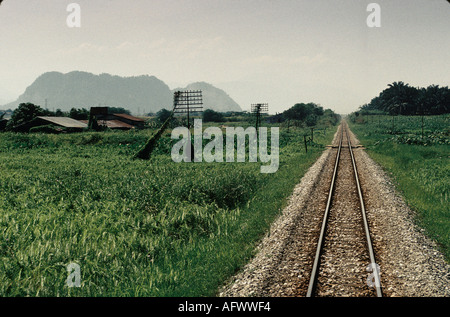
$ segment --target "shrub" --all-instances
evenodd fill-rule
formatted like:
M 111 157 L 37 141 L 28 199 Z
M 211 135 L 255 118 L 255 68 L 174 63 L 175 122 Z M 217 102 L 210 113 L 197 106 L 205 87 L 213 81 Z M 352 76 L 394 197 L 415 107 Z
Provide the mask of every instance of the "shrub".
M 58 128 L 52 125 L 44 125 L 42 126 L 33 127 L 28 131 L 31 133 L 44 133 L 57 134 L 62 132 L 63 130 L 62 128 Z

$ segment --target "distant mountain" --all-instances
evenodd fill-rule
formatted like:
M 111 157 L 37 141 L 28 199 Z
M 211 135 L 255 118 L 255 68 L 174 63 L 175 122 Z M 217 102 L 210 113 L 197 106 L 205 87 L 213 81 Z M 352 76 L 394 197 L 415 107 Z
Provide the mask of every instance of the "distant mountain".
M 96 75 L 85 72 L 76 71 L 65 74 L 54 72 L 48 72 L 38 77 L 15 102 L 4 106 L 14 108 L 23 102 L 30 102 L 51 109 L 69 110 L 74 107 L 77 108 L 89 108 L 92 106 L 106 105 L 116 107 L 123 107 L 135 113 L 139 111 L 144 112 L 156 111 L 168 106 L 172 97 L 170 89 L 165 83 L 153 76 L 125 77 L 114 76 L 107 74 Z
M 145 75 L 134 77 L 123 77 L 106 74 L 96 75 L 86 72 L 75 71 L 65 74 L 54 72 L 44 73 L 35 80 L 16 101 L 2 106 L 5 109 L 14 109 L 21 103 L 30 102 L 52 110 L 60 109 L 66 112 L 72 108 L 89 108 L 93 106 L 101 106 L 122 107 L 129 110 L 133 113 L 142 113 L 157 112 L 163 108 L 171 109 L 173 102 L 173 91 L 162 81 L 154 76 Z M 203 90 L 204 107 L 219 111 L 240 111 L 240 107 L 223 91 L 207 83 L 197 83 L 186 86 L 188 90 L 199 89 Z
M 203 99 L 203 109 L 211 109 L 220 112 L 235 111 L 239 112 L 242 111 L 241 107 L 224 91 L 209 84 L 205 82 L 198 82 L 187 85 L 187 87 L 174 89 L 173 91 L 180 90 L 182 91 L 187 90 L 201 90 Z

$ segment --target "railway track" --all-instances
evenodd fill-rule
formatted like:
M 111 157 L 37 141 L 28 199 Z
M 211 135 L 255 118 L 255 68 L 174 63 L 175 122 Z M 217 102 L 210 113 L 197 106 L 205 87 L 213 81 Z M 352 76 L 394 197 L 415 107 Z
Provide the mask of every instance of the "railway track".
M 337 152 L 325 210 L 323 217 L 315 255 L 306 296 L 310 297 L 319 296 L 345 296 L 368 297 L 382 297 L 382 291 L 379 274 L 371 239 L 361 187 L 347 124 L 344 120 L 340 127 L 339 144 L 336 148 Z

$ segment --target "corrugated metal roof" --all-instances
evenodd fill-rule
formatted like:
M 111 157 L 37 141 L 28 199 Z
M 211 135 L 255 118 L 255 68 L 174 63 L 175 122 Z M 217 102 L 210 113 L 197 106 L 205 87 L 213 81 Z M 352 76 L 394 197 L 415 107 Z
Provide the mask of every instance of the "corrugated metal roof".
M 135 127 L 124 122 L 117 120 L 97 120 L 97 121 L 100 126 L 104 126 L 106 125 L 107 127 L 112 129 L 117 128 L 123 128 L 132 129 Z M 87 124 L 88 124 L 88 120 L 81 120 L 81 121 L 86 123 Z
M 117 120 L 104 120 L 106 121 L 100 120 L 99 123 L 101 125 L 105 123 L 103 122 L 106 122 L 106 126 L 112 129 L 115 128 L 126 128 L 131 129 L 135 127 L 124 122 Z
M 115 113 L 112 115 L 124 118 L 129 120 L 141 122 L 145 122 L 145 120 L 139 118 L 126 114 L 119 114 Z
M 65 127 L 70 128 L 87 128 L 87 124 L 77 120 L 67 117 L 53 117 L 39 116 L 40 119 Z

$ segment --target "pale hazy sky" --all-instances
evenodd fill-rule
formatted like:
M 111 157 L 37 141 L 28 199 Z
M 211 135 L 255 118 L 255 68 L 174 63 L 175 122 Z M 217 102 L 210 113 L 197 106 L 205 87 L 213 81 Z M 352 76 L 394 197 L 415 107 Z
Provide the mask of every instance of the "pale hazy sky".
M 252 103 L 269 103 L 271 113 L 283 111 L 298 102 L 315 102 L 341 113 L 351 112 L 374 97 L 393 81 L 403 81 L 413 86 L 450 85 L 450 4 L 445 0 L 392 0 L 374 1 L 352 0 L 96 0 L 4 0 L 0 8 L 0 104 L 15 100 L 41 74 L 48 71 L 70 72 L 76 70 L 125 76 L 154 75 L 173 88 L 184 86 L 191 82 L 206 81 L 224 90 L 246 111 Z M 66 23 L 67 5 L 74 2 L 81 6 L 81 28 L 69 28 Z M 381 7 L 381 28 L 369 28 L 366 23 L 368 15 L 367 4 L 377 2 Z

